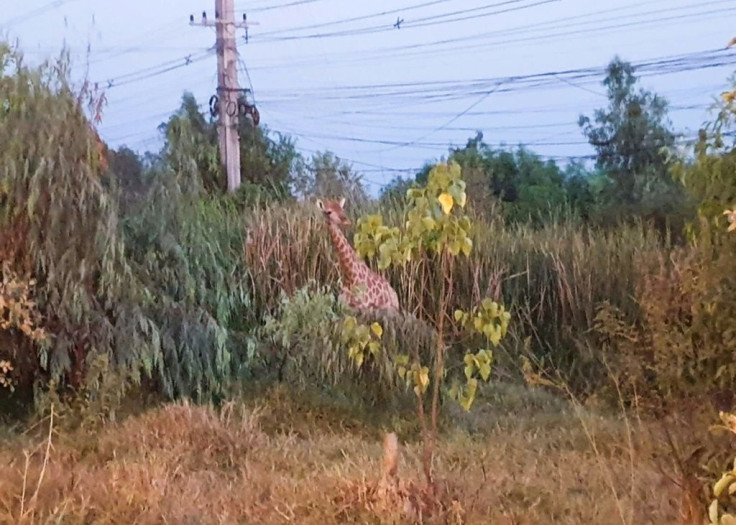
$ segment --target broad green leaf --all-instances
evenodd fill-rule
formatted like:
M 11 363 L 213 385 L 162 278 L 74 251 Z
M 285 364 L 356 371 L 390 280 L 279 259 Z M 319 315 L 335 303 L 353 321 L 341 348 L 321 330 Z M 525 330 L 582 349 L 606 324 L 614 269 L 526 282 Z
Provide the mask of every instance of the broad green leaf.
M 435 220 L 431 217 L 427 216 L 423 218 L 422 219 L 422 224 L 425 229 L 429 231 L 434 230 L 437 224 Z
M 469 256 L 471 254 L 473 246 L 473 241 L 469 237 L 465 237 L 462 242 L 462 246 L 461 248 L 464 255 Z
M 458 255 L 460 252 L 462 247 L 461 242 L 457 240 L 453 240 L 453 241 L 449 243 L 448 249 L 450 253 L 454 256 Z
M 501 331 L 499 326 L 498 328 L 494 328 L 494 329 L 489 339 L 494 346 L 496 346 L 500 343 L 501 337 Z
M 375 356 L 376 355 L 380 352 L 381 346 L 379 342 L 377 341 L 373 341 L 369 343 L 368 347 L 371 354 Z
M 352 332 L 355 328 L 357 324 L 357 322 L 356 318 L 352 316 L 349 316 L 345 318 L 343 326 L 343 330 L 346 332 Z
M 459 388 L 457 384 L 454 384 L 449 390 L 448 394 L 451 399 L 458 399 L 459 393 Z
M 487 382 L 489 380 L 491 373 L 491 368 L 490 364 L 486 363 L 485 363 L 480 366 L 479 371 L 482 379 Z

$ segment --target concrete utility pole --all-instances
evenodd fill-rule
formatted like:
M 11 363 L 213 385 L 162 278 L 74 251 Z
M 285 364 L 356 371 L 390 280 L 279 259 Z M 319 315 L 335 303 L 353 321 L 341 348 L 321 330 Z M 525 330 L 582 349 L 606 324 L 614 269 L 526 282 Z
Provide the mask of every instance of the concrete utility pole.
M 190 18 L 190 25 L 199 25 L 207 27 L 216 27 L 216 48 L 218 60 L 218 85 L 217 89 L 218 109 L 218 123 L 220 154 L 221 162 L 227 173 L 228 191 L 236 191 L 241 185 L 240 162 L 240 152 L 238 128 L 238 118 L 239 110 L 238 95 L 240 91 L 238 83 L 237 50 L 235 32 L 237 28 L 249 28 L 243 14 L 243 22 L 235 22 L 234 0 L 215 0 L 215 21 L 207 21 L 206 12 L 203 12 L 201 22 L 195 24 L 193 14 Z

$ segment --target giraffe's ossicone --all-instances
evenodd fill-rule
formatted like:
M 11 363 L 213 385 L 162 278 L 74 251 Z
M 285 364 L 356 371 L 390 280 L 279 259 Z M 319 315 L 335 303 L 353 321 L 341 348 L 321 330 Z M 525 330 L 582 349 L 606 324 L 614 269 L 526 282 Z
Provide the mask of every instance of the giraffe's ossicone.
M 339 268 L 343 283 L 342 293 L 339 300 L 350 307 L 360 311 L 372 311 L 379 310 L 391 312 L 399 312 L 398 295 L 385 278 L 371 270 L 361 259 L 349 243 L 341 228 L 347 226 L 350 222 L 344 211 L 345 198 L 338 200 L 317 200 L 317 205 L 325 218 L 330 237 L 337 252 Z

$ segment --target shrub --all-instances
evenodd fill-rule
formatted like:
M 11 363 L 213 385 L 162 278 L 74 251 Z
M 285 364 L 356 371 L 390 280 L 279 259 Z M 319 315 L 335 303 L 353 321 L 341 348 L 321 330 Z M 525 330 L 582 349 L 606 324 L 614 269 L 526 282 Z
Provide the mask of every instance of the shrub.
M 34 294 L 33 289 L 36 283 L 33 279 L 19 277 L 10 267 L 9 263 L 5 261 L 0 269 L 0 343 L 0 386 L 8 389 L 12 392 L 18 379 L 16 375 L 11 373 L 17 368 L 22 371 L 32 368 L 27 364 L 34 361 L 35 354 L 34 350 L 42 351 L 48 347 L 48 337 L 42 326 L 42 321 L 35 302 L 31 298 Z
M 244 243 L 238 213 L 232 202 L 202 197 L 201 182 L 193 160 L 182 151 L 171 153 L 177 172 L 159 166 L 150 191 L 136 199 L 127 215 L 121 217 L 115 199 L 104 182 L 97 138 L 85 116 L 84 103 L 89 101 L 99 111 L 99 99 L 84 86 L 76 91 L 68 80 L 68 61 L 65 57 L 32 69 L 23 65 L 21 55 L 5 46 L 0 49 L 0 143 L 0 254 L 10 270 L 21 276 L 32 276 L 38 283 L 29 299 L 36 304 L 50 343 L 33 349 L 33 357 L 15 367 L 14 373 L 27 380 L 20 386 L 27 392 L 35 380 L 45 390 L 56 387 L 81 391 L 87 389 L 87 374 L 102 357 L 110 367 L 135 383 L 152 376 L 154 389 L 167 396 L 204 396 L 221 390 L 226 382 L 247 365 L 247 345 L 236 344 L 248 327 L 248 298 L 242 252 Z
M 660 400 L 670 400 L 686 395 L 700 396 L 733 391 L 736 380 L 736 277 L 733 272 L 733 261 L 736 254 L 736 238 L 727 231 L 728 210 L 736 200 L 736 147 L 725 143 L 724 138 L 736 112 L 733 101 L 725 101 L 715 122 L 702 132 L 692 161 L 680 161 L 673 171 L 698 202 L 698 220 L 689 226 L 690 247 L 653 260 L 640 260 L 639 265 L 644 270 L 637 286 L 637 297 L 642 316 L 633 322 L 624 322 L 615 308 L 605 306 L 598 316 L 598 330 L 606 337 L 632 386 Z
M 247 286 L 247 271 L 241 255 L 244 244 L 244 237 L 236 205 L 228 200 L 204 195 L 200 192 L 196 173 L 183 170 L 178 173 L 160 173 L 147 198 L 138 209 L 124 220 L 127 261 L 135 275 L 145 284 L 145 295 L 136 306 L 149 321 L 147 337 L 152 339 L 158 353 L 153 363 L 144 352 L 137 356 L 150 370 L 155 370 L 158 389 L 168 397 L 198 395 L 220 392 L 229 380 L 246 372 L 249 365 L 247 342 L 236 338 L 239 333 L 245 333 L 257 323 L 249 313 L 250 301 Z
M 360 398 L 369 403 L 391 403 L 401 397 L 404 386 L 396 372 L 394 358 L 409 347 L 414 347 L 427 357 L 435 336 L 431 328 L 409 316 L 376 319 L 363 315 L 356 317 L 348 316 L 329 288 L 311 283 L 289 296 L 283 293 L 277 312 L 266 317 L 263 333 L 272 346 L 264 351 L 268 370 L 277 370 L 279 379 L 294 386 L 322 385 Z M 380 335 L 374 334 L 371 340 L 379 344 L 380 351 L 367 353 L 358 367 L 354 365 L 354 356 L 349 350 L 359 339 L 356 335 L 364 330 L 370 334 L 369 325 L 380 322 Z
M 78 384 L 88 352 L 112 352 L 119 326 L 108 313 L 120 308 L 114 298 L 119 295 L 126 279 L 121 240 L 117 231 L 118 222 L 113 204 L 101 185 L 97 142 L 82 109 L 83 101 L 91 94 L 83 88 L 79 94 L 74 93 L 67 79 L 67 63 L 65 59 L 33 69 L 24 66 L 20 55 L 4 45 L 0 50 L 0 142 L 4 145 L 0 154 L 0 251 L 11 269 L 21 275 L 33 275 L 38 283 L 33 299 L 37 304 L 52 342 L 46 349 L 40 349 L 29 370 L 20 371 L 21 376 L 32 380 L 43 375 L 58 377 L 65 376 L 69 384 Z

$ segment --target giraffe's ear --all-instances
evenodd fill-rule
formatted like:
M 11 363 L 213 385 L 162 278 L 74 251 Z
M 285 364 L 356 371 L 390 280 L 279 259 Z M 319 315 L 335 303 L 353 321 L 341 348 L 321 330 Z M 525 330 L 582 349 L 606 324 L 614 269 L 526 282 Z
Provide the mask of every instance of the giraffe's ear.
M 318 208 L 321 210 L 324 210 L 324 204 L 322 200 L 323 199 L 317 199 L 316 203 Z
M 344 197 L 342 197 L 339 202 L 340 207 L 343 208 L 344 208 L 346 200 Z

